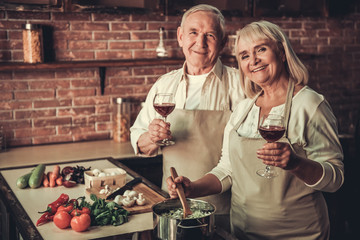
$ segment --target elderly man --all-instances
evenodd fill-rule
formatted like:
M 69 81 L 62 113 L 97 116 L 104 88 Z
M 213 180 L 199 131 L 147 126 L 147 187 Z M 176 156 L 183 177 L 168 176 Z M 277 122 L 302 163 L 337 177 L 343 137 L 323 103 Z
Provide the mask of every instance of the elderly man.
M 182 68 L 168 73 L 160 77 L 149 92 L 144 106 L 131 129 L 131 142 L 137 155 L 152 156 L 158 154 L 159 147 L 156 142 L 165 138 L 169 138 L 175 141 L 175 145 L 162 147 L 163 161 L 163 176 L 162 189 L 167 192 L 166 179 L 170 174 L 170 167 L 175 167 L 179 175 L 185 175 L 192 179 L 197 179 L 217 165 L 221 155 L 221 151 L 223 131 L 231 112 L 241 99 L 245 98 L 239 82 L 238 70 L 223 65 L 219 59 L 219 55 L 226 43 L 225 22 L 224 17 L 218 9 L 210 5 L 202 4 L 191 8 L 183 15 L 181 25 L 177 30 L 177 40 L 184 53 L 186 60 Z M 174 93 L 176 106 L 174 111 L 167 117 L 168 123 L 157 118 L 153 104 L 153 100 L 156 93 L 169 93 Z M 230 203 L 230 196 L 228 192 L 213 196 L 204 199 L 216 205 L 217 214 L 228 214 Z

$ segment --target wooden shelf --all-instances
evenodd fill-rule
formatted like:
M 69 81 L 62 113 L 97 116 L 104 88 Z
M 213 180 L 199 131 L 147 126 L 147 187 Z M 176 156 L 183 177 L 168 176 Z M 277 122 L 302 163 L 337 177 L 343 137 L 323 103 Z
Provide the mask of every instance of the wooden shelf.
M 182 64 L 184 61 L 184 59 L 176 58 L 166 58 L 162 59 L 128 59 L 120 60 L 86 61 L 72 61 L 60 62 L 40 63 L 32 64 L 16 62 L 6 63 L 0 63 L 0 71 L 6 71 L 29 70 L 57 69 L 70 68 L 78 68 L 101 67 L 130 67 L 143 66 L 166 65 L 171 65 Z
M 170 65 L 183 64 L 184 60 L 183 58 L 158 58 L 154 59 L 134 59 L 112 60 L 105 60 L 83 61 L 69 61 L 59 62 L 39 63 L 33 64 L 18 62 L 6 62 L 0 63 L 0 71 L 6 71 L 29 70 L 57 69 L 70 68 L 76 68 L 105 67 L 128 67 L 147 66 L 166 65 Z M 235 57 L 231 56 L 225 56 L 221 58 L 224 63 L 236 63 Z
M 134 67 L 149 66 L 172 65 L 182 65 L 184 62 L 184 58 L 152 58 L 148 59 L 132 59 L 110 60 L 101 60 L 79 61 L 70 61 L 56 62 L 42 63 L 32 64 L 20 62 L 0 62 L 0 72 L 8 71 L 29 70 L 61 69 L 78 68 L 89 68 L 94 67 L 98 68 L 117 67 Z M 235 57 L 230 55 L 224 55 L 219 57 L 223 63 L 233 66 L 237 66 L 237 61 Z M 301 53 L 296 55 L 302 60 L 316 59 L 314 58 L 325 57 L 322 55 L 318 55 Z
M 99 68 L 100 84 L 101 92 L 102 96 L 104 93 L 106 73 L 106 68 L 111 67 L 129 67 L 148 66 L 171 65 L 180 65 L 184 63 L 184 59 L 180 58 L 158 58 L 156 59 L 132 59 L 114 60 L 92 61 L 74 61 L 62 62 L 42 63 L 32 64 L 16 62 L 6 63 L 0 63 L 0 72 L 3 71 L 35 70 L 59 69 L 80 68 L 90 68 L 94 67 Z M 224 63 L 236 63 L 236 59 L 231 56 L 226 56 L 221 58 Z

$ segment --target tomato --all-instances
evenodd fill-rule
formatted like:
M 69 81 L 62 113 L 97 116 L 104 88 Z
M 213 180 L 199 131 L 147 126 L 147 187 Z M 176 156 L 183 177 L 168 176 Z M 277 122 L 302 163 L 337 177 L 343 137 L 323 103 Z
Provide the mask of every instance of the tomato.
M 91 223 L 91 219 L 89 214 L 84 213 L 79 216 L 74 216 L 71 220 L 71 227 L 74 231 L 79 232 L 85 231 L 86 230 L 90 227 Z
M 55 215 L 53 219 L 54 223 L 57 227 L 61 229 L 65 229 L 65 228 L 69 227 L 72 219 L 71 215 L 68 212 L 64 211 L 58 211 Z

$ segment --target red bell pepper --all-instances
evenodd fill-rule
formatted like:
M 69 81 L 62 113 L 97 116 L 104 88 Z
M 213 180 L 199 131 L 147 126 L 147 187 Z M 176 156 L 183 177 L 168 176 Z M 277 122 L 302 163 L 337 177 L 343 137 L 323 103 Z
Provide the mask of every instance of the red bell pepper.
M 69 200 L 69 202 L 58 207 L 57 212 L 61 211 L 65 211 L 69 213 L 71 213 L 73 210 L 78 204 L 77 199 L 73 199 Z
M 58 207 L 57 212 L 62 211 L 66 211 L 64 212 L 71 213 L 73 211 L 74 207 L 74 205 L 70 203 L 71 204 L 68 204 L 62 205 Z

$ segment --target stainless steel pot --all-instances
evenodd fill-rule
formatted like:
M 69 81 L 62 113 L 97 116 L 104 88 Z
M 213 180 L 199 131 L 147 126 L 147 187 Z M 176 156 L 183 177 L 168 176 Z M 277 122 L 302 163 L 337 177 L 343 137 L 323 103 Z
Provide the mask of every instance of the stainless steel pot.
M 175 209 L 182 208 L 182 205 L 179 199 L 169 199 L 164 201 L 155 204 L 152 208 L 153 211 L 154 227 L 155 234 L 158 239 L 165 240 L 195 240 L 210 239 L 214 233 L 215 227 L 215 221 L 214 216 L 215 210 L 215 206 L 205 201 L 192 199 L 186 199 L 191 209 L 197 209 L 207 211 L 211 213 L 205 217 L 190 219 L 177 219 L 161 215 Z

